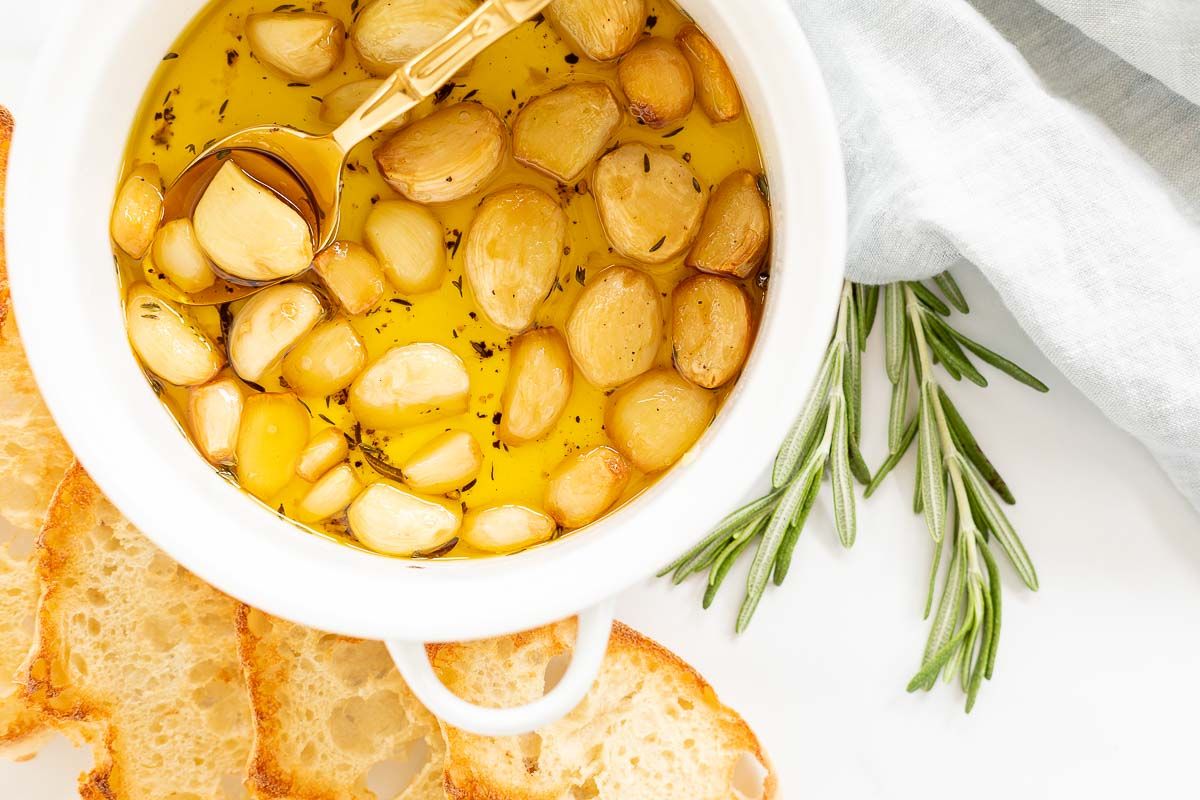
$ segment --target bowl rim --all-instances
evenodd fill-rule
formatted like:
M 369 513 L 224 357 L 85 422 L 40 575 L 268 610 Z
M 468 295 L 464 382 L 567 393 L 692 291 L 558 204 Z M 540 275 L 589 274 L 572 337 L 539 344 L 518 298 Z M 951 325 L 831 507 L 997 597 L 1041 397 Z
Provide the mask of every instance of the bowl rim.
M 376 556 L 298 532 L 218 476 L 195 452 L 146 387 L 123 335 L 119 302 L 95 303 L 97 293 L 116 291 L 115 273 L 97 269 L 107 255 L 107 215 L 130 120 L 159 58 L 156 49 L 134 58 L 120 44 L 134 36 L 155 37 L 151 16 L 192 19 L 204 2 L 152 4 L 150 0 L 115 0 L 90 4 L 66 3 L 31 76 L 26 111 L 16 123 L 8 186 L 9 270 L 15 309 L 28 358 L 47 405 L 79 460 L 115 506 L 171 557 L 225 593 L 278 616 L 334 633 L 370 638 L 433 641 L 479 638 L 535 627 L 592 606 L 647 577 L 688 547 L 756 485 L 814 378 L 835 315 L 845 253 L 846 203 L 840 146 L 833 113 L 819 69 L 796 19 L 784 0 L 765 0 L 749 15 L 720 0 L 685 0 L 681 4 L 719 45 L 735 73 L 758 132 L 773 198 L 772 280 L 755 346 L 741 378 L 715 421 L 688 455 L 643 495 L 581 533 L 511 557 L 449 562 L 411 562 Z M 121 130 L 116 159 L 107 139 L 88 130 L 89 110 L 113 117 L 96 125 Z M 142 87 L 130 99 L 104 83 L 116 78 Z M 169 44 L 184 27 L 176 24 L 169 34 L 156 33 Z M 783 307 L 785 298 L 808 311 L 804 315 Z

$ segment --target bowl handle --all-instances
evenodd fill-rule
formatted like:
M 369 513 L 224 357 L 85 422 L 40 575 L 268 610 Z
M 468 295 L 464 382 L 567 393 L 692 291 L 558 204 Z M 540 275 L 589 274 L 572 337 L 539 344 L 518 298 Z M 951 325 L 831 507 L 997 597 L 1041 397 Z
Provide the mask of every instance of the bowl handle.
M 598 675 L 605 655 L 614 617 L 615 599 L 609 599 L 579 614 L 576 638 L 569 666 L 558 684 L 543 697 L 526 705 L 510 708 L 488 708 L 466 702 L 446 688 L 434 672 L 423 643 L 388 641 L 386 645 L 401 674 L 418 700 L 437 717 L 456 728 L 485 736 L 507 736 L 527 733 L 559 720 L 575 708 L 590 689 Z

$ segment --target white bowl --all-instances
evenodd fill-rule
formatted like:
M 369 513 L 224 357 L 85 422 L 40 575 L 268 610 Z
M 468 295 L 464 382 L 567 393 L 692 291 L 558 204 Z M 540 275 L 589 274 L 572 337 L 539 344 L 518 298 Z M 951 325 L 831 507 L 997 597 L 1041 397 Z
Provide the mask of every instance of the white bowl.
M 17 315 L 28 356 L 46 402 L 79 459 L 108 497 L 152 540 L 194 573 L 247 604 L 318 629 L 361 637 L 413 643 L 486 637 L 527 629 L 600 605 L 588 618 L 590 675 L 575 675 L 570 688 L 579 694 L 589 686 L 607 637 L 607 600 L 675 558 L 746 495 L 769 462 L 814 377 L 832 325 L 844 258 L 845 204 L 842 164 L 834 119 L 817 65 L 785 0 L 756 0 L 751 6 L 722 0 L 684 0 L 683 5 L 720 47 L 737 77 L 759 135 L 771 189 L 774 231 L 770 286 L 756 346 L 729 401 L 693 452 L 639 499 L 582 532 L 543 548 L 498 559 L 418 563 L 376 556 L 301 533 L 222 480 L 196 454 L 150 391 L 127 344 L 106 225 L 129 127 L 155 67 L 205 0 L 93 0 L 67 3 L 32 76 L 27 114 L 17 121 L 8 198 L 9 270 Z M 392 647 L 415 689 L 430 681 L 414 673 L 421 649 Z M 530 726 L 534 718 L 494 725 L 452 715 L 442 716 L 486 732 L 508 732 Z M 437 701 L 429 685 L 421 698 Z

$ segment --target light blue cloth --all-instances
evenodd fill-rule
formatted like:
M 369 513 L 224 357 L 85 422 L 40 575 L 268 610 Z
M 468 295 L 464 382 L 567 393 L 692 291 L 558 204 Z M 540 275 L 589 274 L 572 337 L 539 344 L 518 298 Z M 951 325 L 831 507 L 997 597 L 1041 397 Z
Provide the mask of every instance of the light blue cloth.
M 834 99 L 846 156 L 850 205 L 849 276 L 874 283 L 930 276 L 965 258 L 989 279 L 1024 329 L 1058 368 L 1115 422 L 1145 443 L 1191 502 L 1200 509 L 1200 106 L 1200 0 L 791 0 L 815 50 Z

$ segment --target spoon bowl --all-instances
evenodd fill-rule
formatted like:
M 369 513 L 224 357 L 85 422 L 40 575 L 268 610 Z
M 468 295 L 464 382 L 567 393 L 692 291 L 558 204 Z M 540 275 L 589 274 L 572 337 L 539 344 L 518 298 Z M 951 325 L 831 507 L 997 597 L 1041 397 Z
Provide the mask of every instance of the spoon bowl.
M 551 0 L 487 0 L 449 33 L 392 74 L 346 121 L 329 134 L 315 135 L 277 124 L 248 128 L 217 141 L 198 155 L 178 176 L 165 196 L 165 220 L 188 217 L 225 159 L 231 159 L 254 180 L 271 190 L 299 213 L 309 225 L 315 254 L 329 246 L 336 238 L 339 226 L 343 168 L 351 150 L 359 143 L 418 104 L 447 82 L 484 49 L 541 11 Z M 293 274 L 265 282 L 248 281 L 218 270 L 218 280 L 204 291 L 189 294 L 173 289 L 165 292 L 173 300 L 186 305 L 217 305 L 246 297 L 270 285 L 297 277 Z

